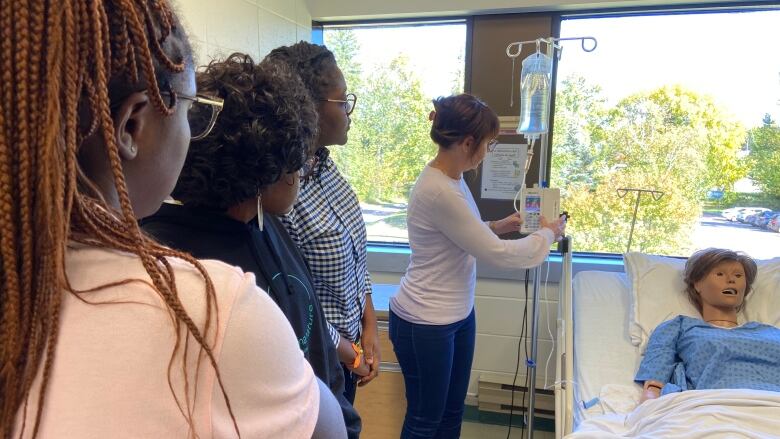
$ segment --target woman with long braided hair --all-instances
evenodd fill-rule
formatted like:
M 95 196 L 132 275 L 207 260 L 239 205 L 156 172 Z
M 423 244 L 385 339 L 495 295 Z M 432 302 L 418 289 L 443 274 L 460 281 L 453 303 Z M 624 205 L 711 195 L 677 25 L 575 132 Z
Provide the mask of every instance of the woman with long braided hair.
M 252 276 L 215 261 L 203 262 L 155 243 L 139 230 L 137 219 L 154 213 L 173 188 L 185 158 L 190 138 L 207 134 L 222 103 L 196 95 L 191 49 L 184 31 L 165 0 L 1 0 L 0 5 L 0 260 L 0 426 L 1 438 L 56 437 L 310 437 L 339 406 L 320 403 L 320 386 L 295 343 L 296 339 L 286 319 L 266 294 L 260 294 Z

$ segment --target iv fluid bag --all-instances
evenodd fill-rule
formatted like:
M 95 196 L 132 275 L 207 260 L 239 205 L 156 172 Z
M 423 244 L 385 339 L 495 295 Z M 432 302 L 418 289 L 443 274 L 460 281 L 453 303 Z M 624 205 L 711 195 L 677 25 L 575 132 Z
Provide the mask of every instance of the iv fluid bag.
M 523 60 L 520 82 L 521 86 L 521 107 L 519 124 L 516 133 L 523 134 L 526 138 L 535 137 L 548 132 L 548 120 L 546 116 L 549 105 L 549 95 L 552 71 L 552 59 L 543 53 L 536 52 Z

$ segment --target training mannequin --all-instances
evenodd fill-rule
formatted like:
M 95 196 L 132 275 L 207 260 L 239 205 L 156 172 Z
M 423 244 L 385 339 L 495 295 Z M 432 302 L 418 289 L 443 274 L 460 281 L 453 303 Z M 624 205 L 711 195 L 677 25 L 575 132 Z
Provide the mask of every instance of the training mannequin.
M 702 319 L 679 316 L 658 326 L 651 335 L 646 351 L 635 378 L 636 382 L 643 385 L 641 402 L 674 392 L 701 389 L 746 389 L 780 391 L 780 335 L 780 328 L 756 322 L 738 323 L 738 313 L 743 307 L 745 298 L 750 292 L 757 273 L 756 263 L 746 255 L 729 250 L 709 248 L 695 253 L 687 260 L 684 275 L 688 297 L 701 313 Z

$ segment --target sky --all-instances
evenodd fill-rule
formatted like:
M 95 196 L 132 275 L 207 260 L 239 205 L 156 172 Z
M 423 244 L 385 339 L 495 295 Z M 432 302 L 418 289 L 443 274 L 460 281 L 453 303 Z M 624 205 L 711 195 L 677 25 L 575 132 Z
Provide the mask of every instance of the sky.
M 408 55 L 413 69 L 419 73 L 424 93 L 430 98 L 451 94 L 453 81 L 456 72 L 464 68 L 466 24 L 421 26 L 398 28 L 399 27 L 359 29 L 353 29 L 362 49 L 358 58 L 364 72 L 369 72 L 382 65 L 386 65 L 401 53 Z
M 562 22 L 561 37 L 592 36 L 598 40 L 598 48 L 593 52 L 587 53 L 581 50 L 578 42 L 565 42 L 559 67 L 559 80 L 575 72 L 585 77 L 588 82 L 600 85 L 608 102 L 613 103 L 633 93 L 652 90 L 663 85 L 678 84 L 697 92 L 709 95 L 728 113 L 748 127 L 759 126 L 764 115 L 769 112 L 775 120 L 780 120 L 780 11 L 763 12 L 702 14 L 608 18 L 572 19 Z M 465 24 L 396 28 L 354 29 L 362 48 L 358 60 L 368 72 L 391 60 L 400 53 L 406 53 L 422 79 L 424 92 L 430 97 L 450 94 L 454 72 L 463 68 L 466 34 Z
M 559 80 L 570 73 L 578 72 L 592 83 L 600 85 L 611 104 L 637 91 L 648 91 L 666 84 L 679 84 L 694 91 L 709 95 L 728 112 L 748 127 L 760 125 L 764 114 L 770 113 L 776 121 L 780 120 L 780 11 L 764 12 L 585 19 L 563 21 L 561 29 L 561 37 L 590 36 L 597 38 L 598 48 L 590 54 L 582 51 L 578 42 L 566 42 L 559 66 Z

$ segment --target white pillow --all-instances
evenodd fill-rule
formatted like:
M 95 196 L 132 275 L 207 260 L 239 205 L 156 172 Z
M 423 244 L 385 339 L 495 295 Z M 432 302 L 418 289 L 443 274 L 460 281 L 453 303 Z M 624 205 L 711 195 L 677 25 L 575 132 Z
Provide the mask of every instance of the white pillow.
M 683 315 L 700 318 L 700 314 L 688 298 L 683 280 L 685 259 L 650 255 L 632 252 L 624 255 L 624 263 L 631 290 L 629 297 L 629 336 L 633 344 L 643 352 L 650 335 L 657 325 L 678 315 Z M 738 322 L 753 321 L 780 326 L 780 258 L 763 261 L 757 261 L 758 273 L 751 292 L 746 299 L 745 306 L 738 316 Z
M 780 258 L 775 258 L 769 260 L 757 261 L 758 267 L 758 274 L 753 286 L 753 291 L 747 296 L 744 311 L 745 316 L 748 321 L 756 321 L 780 327 Z
M 678 315 L 683 315 L 700 318 L 700 314 L 687 297 L 683 280 L 683 274 L 685 259 L 658 256 L 632 252 L 624 255 L 624 263 L 631 290 L 629 297 L 629 336 L 634 346 L 640 346 L 640 350 L 644 353 L 644 347 L 650 335 L 657 325 Z

